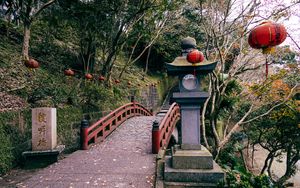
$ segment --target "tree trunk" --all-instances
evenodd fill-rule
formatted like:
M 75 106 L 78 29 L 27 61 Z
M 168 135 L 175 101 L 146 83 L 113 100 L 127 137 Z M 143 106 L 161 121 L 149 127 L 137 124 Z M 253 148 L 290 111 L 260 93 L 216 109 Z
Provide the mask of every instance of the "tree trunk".
M 271 169 L 275 156 L 271 156 L 273 157 L 269 160 L 269 162 L 267 170 L 269 177 L 271 177 L 272 180 L 272 173 Z
M 274 155 L 270 152 L 265 160 L 264 165 L 260 173 L 260 175 L 263 175 L 266 169 L 268 168 L 269 161 L 269 159 L 270 161 L 273 156 Z
M 254 160 L 255 148 L 255 144 L 252 145 L 252 149 L 251 160 L 252 168 L 254 168 Z
M 112 65 L 112 58 L 114 57 L 115 53 L 116 52 L 111 52 L 108 56 L 105 63 L 104 63 L 101 73 L 105 78 L 108 74 L 110 69 L 110 68 Z M 106 79 L 107 81 L 110 79 Z
M 202 137 L 204 141 L 205 147 L 212 152 L 207 140 L 206 131 L 205 116 L 206 110 L 207 112 L 207 107 L 211 97 L 212 93 L 212 82 L 210 79 L 209 86 L 209 96 L 206 100 L 202 108 L 201 117 L 202 134 Z
M 284 175 L 277 180 L 276 184 L 278 187 L 283 186 L 283 185 L 295 172 L 296 166 L 295 166 L 296 164 L 299 160 L 299 151 L 293 154 L 292 147 L 290 144 L 286 152 L 287 157 L 286 160 L 286 170 Z
M 116 62 L 117 55 L 116 53 L 113 60 L 112 58 L 109 65 L 107 65 L 107 66 L 105 70 L 106 70 L 106 75 L 105 75 L 107 79 L 106 80 L 106 86 L 111 87 L 111 81 L 110 83 L 112 72 L 112 71 L 114 64 L 115 60 Z
M 209 117 L 210 123 L 211 129 L 212 127 L 213 137 L 215 142 L 215 146 L 213 148 L 213 155 L 216 156 L 218 155 L 218 150 L 220 141 L 219 138 L 216 128 L 216 121 L 215 123 L 216 117 L 216 85 L 215 80 L 212 75 L 210 77 L 212 85 L 211 100 L 211 107 Z
M 23 60 L 29 60 L 29 49 L 30 33 L 30 29 L 31 23 L 29 21 L 25 21 L 24 24 L 24 30 L 23 41 L 23 45 L 22 50 Z
M 81 42 L 81 52 L 80 52 L 82 57 L 81 60 L 83 67 L 83 71 L 89 73 L 90 73 L 94 71 L 94 67 L 96 54 L 96 46 L 92 37 L 89 37 L 82 40 L 85 40 Z
M 152 46 L 150 46 L 148 50 L 148 52 L 146 62 L 144 73 L 147 74 L 148 70 L 149 59 L 151 51 Z

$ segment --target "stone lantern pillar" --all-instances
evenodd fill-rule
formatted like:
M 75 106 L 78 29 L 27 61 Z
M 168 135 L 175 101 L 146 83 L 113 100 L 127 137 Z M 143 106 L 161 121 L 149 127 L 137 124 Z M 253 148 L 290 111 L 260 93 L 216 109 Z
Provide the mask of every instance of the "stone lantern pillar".
M 179 141 L 180 145 L 173 148 L 171 156 L 166 156 L 166 162 L 164 172 L 164 180 L 166 185 L 176 182 L 178 185 L 186 187 L 198 185 L 204 185 L 215 184 L 219 181 L 224 179 L 224 174 L 219 166 L 213 162 L 212 154 L 203 146 L 201 146 L 200 137 L 200 109 L 208 97 L 208 93 L 202 90 L 200 83 L 201 78 L 214 70 L 218 62 L 212 62 L 206 61 L 194 64 L 193 65 L 186 60 L 186 55 L 191 51 L 196 48 L 196 40 L 188 36 L 187 38 L 183 39 L 181 44 L 182 50 L 182 56 L 176 58 L 172 63 L 166 64 L 168 75 L 178 76 L 179 82 L 179 92 L 173 93 L 173 100 L 179 104 L 181 112 L 181 140 Z

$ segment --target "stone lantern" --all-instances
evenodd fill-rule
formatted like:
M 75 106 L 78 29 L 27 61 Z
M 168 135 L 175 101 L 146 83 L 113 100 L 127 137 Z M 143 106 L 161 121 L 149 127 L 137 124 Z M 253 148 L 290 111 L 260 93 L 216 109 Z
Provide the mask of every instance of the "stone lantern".
M 215 184 L 219 181 L 224 179 L 224 174 L 219 166 L 213 162 L 212 154 L 203 146 L 201 146 L 200 137 L 200 108 L 209 96 L 208 92 L 202 91 L 200 83 L 200 78 L 201 78 L 214 70 L 218 62 L 212 62 L 206 61 L 199 63 L 191 64 L 186 60 L 186 56 L 188 53 L 196 48 L 196 40 L 188 36 L 187 38 L 183 39 L 181 44 L 182 50 L 182 56 L 177 57 L 172 63 L 167 63 L 166 66 L 168 75 L 178 76 L 179 80 L 179 92 L 174 92 L 172 97 L 174 101 L 179 104 L 181 113 L 181 140 L 178 141 L 180 145 L 173 147 L 171 156 L 166 156 L 166 163 L 164 171 L 164 176 L 165 184 L 169 182 L 177 182 L 177 184 L 185 187 L 189 187 L 189 185 L 203 184 Z

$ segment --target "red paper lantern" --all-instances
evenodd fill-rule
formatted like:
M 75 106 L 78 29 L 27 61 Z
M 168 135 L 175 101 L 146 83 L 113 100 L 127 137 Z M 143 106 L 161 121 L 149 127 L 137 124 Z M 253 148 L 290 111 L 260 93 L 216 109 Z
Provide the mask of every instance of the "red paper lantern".
M 89 80 L 91 80 L 93 78 L 92 74 L 88 73 L 86 75 L 85 73 L 85 78 Z
M 65 75 L 68 76 L 74 76 L 75 74 L 73 70 L 71 69 L 66 69 L 64 72 Z
M 204 60 L 204 56 L 203 53 L 197 50 L 194 50 L 192 51 L 187 54 L 187 61 L 193 64 L 195 64 L 203 61 Z
M 251 47 L 257 49 L 262 49 L 264 50 L 270 48 L 280 44 L 285 40 L 287 36 L 287 32 L 285 28 L 282 24 L 275 23 L 268 21 L 267 22 L 263 22 L 250 31 L 249 37 L 248 38 L 248 42 Z
M 287 37 L 287 33 L 285 28 L 283 25 L 268 21 L 264 22 L 262 22 L 262 23 L 251 30 L 248 38 L 248 42 L 251 47 L 257 49 L 262 49 L 264 54 L 273 52 L 274 50 L 274 46 L 281 44 L 286 38 Z M 266 60 L 266 79 L 268 76 L 268 66 L 267 57 Z
M 39 67 L 39 63 L 35 60 L 34 59 L 30 59 L 25 61 L 25 66 L 29 68 L 38 68 Z
M 101 75 L 100 77 L 99 75 L 99 80 L 102 81 L 106 80 L 105 79 L 105 77 Z
M 115 83 L 118 84 L 120 83 L 120 80 L 115 80 Z

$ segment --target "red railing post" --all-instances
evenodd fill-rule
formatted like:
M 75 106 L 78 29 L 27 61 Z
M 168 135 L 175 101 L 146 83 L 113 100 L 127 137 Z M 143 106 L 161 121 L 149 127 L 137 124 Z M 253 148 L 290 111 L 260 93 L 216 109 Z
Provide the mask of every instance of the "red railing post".
M 160 148 L 160 134 L 159 123 L 156 119 L 153 123 L 152 128 L 152 152 L 153 154 L 157 154 Z
M 136 105 L 135 98 L 132 94 L 131 99 L 132 104 L 133 103 L 134 112 L 134 116 L 136 116 Z
M 83 150 L 87 150 L 88 148 L 88 132 L 89 124 L 88 120 L 84 119 L 81 122 L 81 149 Z

